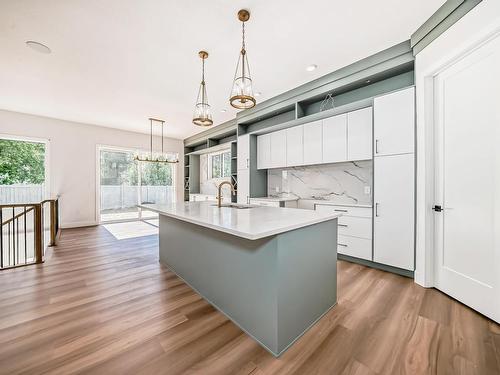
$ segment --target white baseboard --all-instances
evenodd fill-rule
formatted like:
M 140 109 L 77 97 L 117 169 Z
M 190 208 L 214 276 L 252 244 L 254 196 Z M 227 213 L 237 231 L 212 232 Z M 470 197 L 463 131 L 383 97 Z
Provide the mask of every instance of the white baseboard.
M 64 229 L 74 228 L 83 227 L 96 226 L 99 224 L 95 221 L 84 221 L 80 222 L 73 222 L 61 224 L 61 228 Z

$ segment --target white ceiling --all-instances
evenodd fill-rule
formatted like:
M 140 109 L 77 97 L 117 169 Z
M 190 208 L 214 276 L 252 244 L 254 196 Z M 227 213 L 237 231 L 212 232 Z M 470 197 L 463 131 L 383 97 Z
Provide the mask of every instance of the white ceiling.
M 264 100 L 405 40 L 443 4 L 445 0 L 349 0 L 312 0 L 306 1 L 272 0 L 141 0 L 0 0 L 0 108 L 10 110 L 146 133 L 150 130 L 146 119 L 151 116 L 167 119 L 167 135 L 176 138 L 184 138 L 204 130 L 191 124 L 191 117 L 200 78 L 200 61 L 196 52 L 203 48 L 210 53 L 206 68 L 207 87 L 215 125 L 233 118 L 236 113 L 227 102 L 240 45 L 241 26 L 235 15 L 240 8 L 250 9 L 251 17 L 246 28 L 248 54 L 255 90 L 264 93 L 257 101 Z M 42 42 L 52 49 L 52 54 L 42 54 L 25 47 L 27 39 Z M 305 66 L 317 63 L 318 70 L 306 73 Z

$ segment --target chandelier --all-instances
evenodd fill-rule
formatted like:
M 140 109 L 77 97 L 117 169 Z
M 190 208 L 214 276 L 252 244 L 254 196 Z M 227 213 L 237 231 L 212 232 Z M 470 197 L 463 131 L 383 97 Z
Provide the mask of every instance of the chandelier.
M 136 155 L 133 160 L 144 162 L 167 163 L 178 163 L 179 161 L 177 156 L 175 159 L 170 159 L 164 152 L 164 137 L 163 137 L 165 121 L 160 119 L 153 118 L 149 118 L 150 124 L 150 153 L 142 156 Z M 160 123 L 161 129 L 161 153 L 159 154 L 153 152 L 153 125 L 154 121 L 156 123 Z

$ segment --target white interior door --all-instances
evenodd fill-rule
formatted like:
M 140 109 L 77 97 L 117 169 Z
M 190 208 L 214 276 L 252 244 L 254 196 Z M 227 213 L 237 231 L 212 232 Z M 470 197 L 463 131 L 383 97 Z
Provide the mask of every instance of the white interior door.
M 500 38 L 496 37 L 446 69 L 435 77 L 436 163 L 435 250 L 435 286 L 460 301 L 500 323 L 500 90 Z M 439 205 L 444 211 L 439 211 Z

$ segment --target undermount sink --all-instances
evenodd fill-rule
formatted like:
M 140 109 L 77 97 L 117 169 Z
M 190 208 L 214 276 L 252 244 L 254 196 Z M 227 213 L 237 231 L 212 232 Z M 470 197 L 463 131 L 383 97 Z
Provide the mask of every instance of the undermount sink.
M 239 209 L 245 209 L 254 208 L 254 206 L 241 204 L 229 203 L 228 203 L 221 204 L 221 207 L 225 207 Z M 216 204 L 212 204 L 212 206 L 219 206 Z

